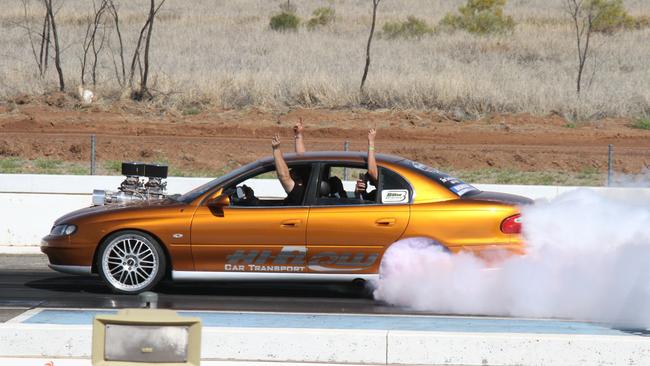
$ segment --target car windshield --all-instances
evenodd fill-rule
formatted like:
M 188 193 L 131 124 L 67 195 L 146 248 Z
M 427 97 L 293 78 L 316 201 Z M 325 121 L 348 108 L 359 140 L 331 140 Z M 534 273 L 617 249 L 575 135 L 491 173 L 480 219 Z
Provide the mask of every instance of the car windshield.
M 407 160 L 403 160 L 401 164 L 413 169 L 426 176 L 432 179 L 460 197 L 461 197 L 467 194 L 480 192 L 480 190 L 471 185 L 466 183 L 459 179 L 451 176 L 434 168 L 418 162 Z
M 255 161 L 254 163 L 248 164 L 234 170 L 229 173 L 208 182 L 186 193 L 175 198 L 178 201 L 186 203 L 189 203 L 210 190 L 252 169 L 261 163 Z

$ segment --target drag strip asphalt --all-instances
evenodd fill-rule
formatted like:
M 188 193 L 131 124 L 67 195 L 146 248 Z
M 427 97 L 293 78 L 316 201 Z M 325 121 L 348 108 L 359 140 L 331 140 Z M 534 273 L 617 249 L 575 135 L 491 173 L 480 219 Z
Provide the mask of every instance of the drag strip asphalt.
M 187 282 L 179 283 L 164 282 L 155 290 L 159 294 L 158 307 L 179 310 L 271 311 L 278 312 L 352 313 L 365 314 L 409 314 L 414 312 L 378 303 L 372 299 L 371 291 L 348 283 L 225 283 L 221 282 L 209 283 L 202 282 L 196 283 Z M 0 269 L 0 308 L 29 308 L 38 307 L 61 308 L 85 308 L 106 309 L 142 306 L 138 296 L 114 294 L 101 282 L 98 276 L 77 276 L 61 274 L 46 268 L 36 269 Z

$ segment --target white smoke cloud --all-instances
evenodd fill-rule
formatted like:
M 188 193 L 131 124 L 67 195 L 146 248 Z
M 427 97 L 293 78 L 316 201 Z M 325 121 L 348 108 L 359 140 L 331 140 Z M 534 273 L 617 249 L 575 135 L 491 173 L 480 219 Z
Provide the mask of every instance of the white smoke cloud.
M 381 264 L 380 279 L 375 284 L 374 298 L 395 305 L 439 313 L 528 317 L 561 318 L 601 322 L 621 327 L 644 329 L 650 327 L 650 202 L 615 197 L 589 190 L 577 190 L 565 194 L 550 202 L 539 202 L 523 209 L 523 226 L 529 252 L 524 256 L 512 256 L 491 265 L 469 253 L 449 255 L 424 238 L 413 238 L 400 241 L 389 248 Z

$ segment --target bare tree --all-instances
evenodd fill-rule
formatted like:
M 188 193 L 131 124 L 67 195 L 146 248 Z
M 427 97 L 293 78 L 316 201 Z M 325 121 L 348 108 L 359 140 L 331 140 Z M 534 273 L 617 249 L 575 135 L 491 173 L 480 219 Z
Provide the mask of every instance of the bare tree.
M 46 72 L 48 67 L 49 52 L 50 46 L 50 41 L 51 29 L 49 17 L 46 11 L 43 21 L 42 31 L 40 35 L 41 40 L 40 45 L 39 59 L 40 61 L 39 65 L 40 77 L 42 78 Z
M 376 21 L 376 14 L 378 5 L 381 0 L 372 0 L 373 5 L 372 20 L 371 28 L 367 44 L 366 51 L 366 60 L 363 74 L 360 86 L 360 90 L 363 94 L 364 91 L 364 87 L 367 76 L 369 70 L 370 62 L 370 48 L 374 33 Z
M 55 21 L 55 13 L 53 7 L 53 0 L 42 0 L 47 12 L 48 20 L 51 28 L 53 41 L 54 41 L 54 54 L 55 66 L 58 74 L 59 80 L 59 90 L 64 92 L 65 86 L 63 72 L 61 66 L 61 52 L 59 44 L 59 39 Z
M 150 95 L 147 86 L 149 67 L 149 56 L 151 37 L 153 30 L 153 25 L 155 17 L 162 6 L 165 2 L 165 0 L 161 0 L 159 4 L 156 7 L 155 0 L 150 0 L 150 8 L 147 20 L 141 30 L 133 56 L 131 63 L 129 78 L 129 85 L 133 90 L 133 79 L 135 72 L 136 62 L 140 72 L 140 81 L 139 90 L 132 92 L 132 98 L 138 100 L 142 99 L 146 95 Z M 143 38 L 145 42 L 144 47 L 144 59 L 143 64 L 140 55 Z
M 88 18 L 88 22 L 82 47 L 83 51 L 81 59 L 81 82 L 82 86 L 85 85 L 85 77 L 88 64 L 88 53 L 92 50 L 93 59 L 90 66 L 93 85 L 96 85 L 96 70 L 100 53 L 104 45 L 106 33 L 103 23 L 104 22 L 103 18 L 104 14 L 108 8 L 108 4 L 107 0 L 102 0 L 98 8 L 93 0 L 93 16 Z M 97 39 L 98 33 L 102 33 L 98 42 Z
M 564 0 L 566 10 L 572 21 L 575 31 L 578 58 L 578 62 L 576 82 L 576 92 L 579 96 L 582 88 L 582 80 L 586 62 L 589 56 L 590 44 L 591 38 L 593 31 L 593 24 L 602 15 L 602 8 L 593 0 Z
M 23 20 L 12 24 L 24 29 L 27 35 L 33 56 L 39 72 L 39 77 L 43 77 L 47 70 L 48 62 L 50 39 L 50 32 L 49 15 L 46 9 L 44 9 L 41 33 L 36 33 L 33 29 L 32 19 L 29 15 L 29 7 L 28 0 L 21 0 L 23 7 Z M 39 50 L 37 53 L 37 43 Z
M 124 49 L 122 36 L 119 24 L 119 16 L 117 8 L 113 0 L 108 0 L 108 9 L 113 19 L 117 37 L 118 38 L 119 46 L 118 54 L 119 54 L 121 65 L 121 72 L 118 68 L 117 63 L 114 56 L 113 57 L 113 62 L 115 70 L 117 80 L 120 86 L 124 88 L 126 81 L 125 63 L 124 54 Z M 111 54 L 113 55 L 113 51 Z M 110 42 L 109 47 L 110 49 Z

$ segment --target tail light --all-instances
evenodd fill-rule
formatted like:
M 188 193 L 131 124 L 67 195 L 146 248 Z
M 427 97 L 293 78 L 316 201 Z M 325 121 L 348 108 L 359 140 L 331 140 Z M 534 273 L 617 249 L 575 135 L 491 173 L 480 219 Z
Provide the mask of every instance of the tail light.
M 521 224 L 522 219 L 520 214 L 516 214 L 518 215 L 511 216 L 505 219 L 501 224 L 500 230 L 504 233 L 509 234 L 520 234 L 522 225 Z

